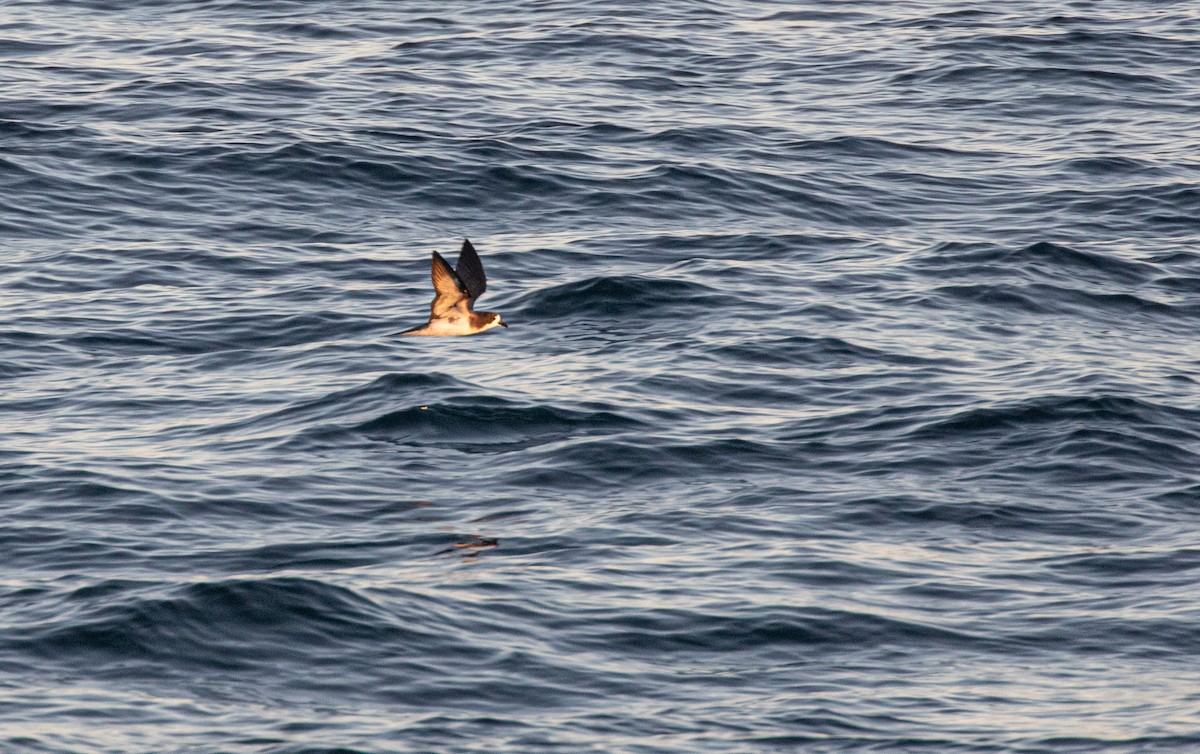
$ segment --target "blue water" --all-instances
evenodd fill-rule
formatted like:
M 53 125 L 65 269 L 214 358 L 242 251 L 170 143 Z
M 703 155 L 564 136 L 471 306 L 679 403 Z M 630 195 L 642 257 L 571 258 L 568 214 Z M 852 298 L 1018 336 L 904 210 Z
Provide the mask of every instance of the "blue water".
M 587 0 L 396 2 L 9 0 L 0 11 L 0 748 L 4 752 L 1190 752 L 1200 750 L 1200 10 L 1191 2 L 812 2 Z M 428 315 L 430 250 L 453 257 L 465 236 L 477 245 L 490 277 L 480 308 L 501 312 L 513 327 L 470 338 L 397 338 Z

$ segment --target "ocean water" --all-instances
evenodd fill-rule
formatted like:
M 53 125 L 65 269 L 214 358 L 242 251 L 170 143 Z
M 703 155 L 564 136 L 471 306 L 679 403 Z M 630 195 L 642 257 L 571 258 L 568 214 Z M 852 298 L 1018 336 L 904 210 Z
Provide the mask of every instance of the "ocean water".
M 19 752 L 1194 752 L 1200 746 L 1200 9 L 1182 0 L 812 2 L 582 0 L 403 2 L 8 0 L 0 13 L 0 752 Z M 502 312 L 512 327 L 470 338 L 397 338 L 428 314 L 430 250 L 452 257 L 465 237 L 477 245 L 490 278 L 479 308 Z

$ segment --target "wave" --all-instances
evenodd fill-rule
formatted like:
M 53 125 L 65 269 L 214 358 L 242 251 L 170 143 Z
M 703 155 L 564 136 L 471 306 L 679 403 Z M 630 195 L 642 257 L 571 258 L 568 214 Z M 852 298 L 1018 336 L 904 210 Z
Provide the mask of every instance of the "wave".
M 514 484 L 535 473 L 542 486 L 552 489 L 576 489 L 596 486 L 623 489 L 633 485 L 670 482 L 684 478 L 695 480 L 719 478 L 732 474 L 777 473 L 795 463 L 797 457 L 792 449 L 766 440 L 699 437 L 689 440 L 640 435 L 587 437 L 579 441 L 555 447 L 518 465 L 504 476 Z
M 943 310 L 955 309 L 964 304 L 982 307 L 986 309 L 1035 315 L 1058 314 L 1072 314 L 1087 320 L 1113 321 L 1132 316 L 1154 318 L 1159 326 L 1173 330 L 1191 328 L 1189 322 L 1200 315 L 1200 305 L 1188 303 L 1170 303 L 1134 293 L 1095 292 L 1068 286 L 1039 283 L 1020 284 L 1000 283 L 944 285 L 932 289 L 918 301 L 923 305 Z
M 605 320 L 644 319 L 662 316 L 663 312 L 699 311 L 705 308 L 730 302 L 733 297 L 723 296 L 704 284 L 669 278 L 627 275 L 613 276 L 594 277 L 548 287 L 533 292 L 517 300 L 516 305 L 521 316 L 535 320 L 560 320 L 587 316 Z
M 1042 396 L 987 408 L 969 408 L 913 428 L 903 442 L 911 444 L 909 453 L 895 468 L 911 463 L 913 468 L 951 464 L 1001 479 L 1015 479 L 1050 487 L 1040 495 L 1055 500 L 1054 489 L 1107 488 L 1119 497 L 1137 489 L 1139 498 L 1146 496 L 1145 486 L 1174 482 L 1177 469 L 1200 464 L 1200 412 L 1119 395 L 1067 396 Z
M 380 441 L 402 444 L 474 450 L 478 452 L 508 452 L 584 436 L 601 435 L 632 431 L 644 426 L 642 422 L 612 411 L 583 411 L 545 406 L 524 406 L 502 399 L 483 400 L 476 398 L 467 404 L 435 403 L 421 407 L 414 406 L 392 411 L 342 431 Z M 318 431 L 318 437 L 328 430 Z
M 927 423 L 914 433 L 914 437 L 939 438 L 965 434 L 977 434 L 1056 425 L 1106 427 L 1119 430 L 1141 429 L 1158 434 L 1171 441 L 1200 440 L 1200 411 L 1167 405 L 1127 396 L 1107 395 L 1065 396 L 1040 396 L 995 407 L 968 409 L 950 417 Z
M 176 321 L 168 328 L 158 327 L 153 330 L 124 326 L 110 326 L 77 332 L 61 339 L 63 344 L 80 351 L 99 353 L 199 355 L 219 352 L 290 346 L 331 340 L 378 326 L 371 318 L 361 315 L 330 312 L 295 314 L 280 312 L 277 317 L 266 316 L 261 310 L 234 315 L 218 316 L 196 321 Z
M 529 405 L 499 397 L 480 395 L 469 384 L 437 372 L 418 374 L 386 374 L 365 385 L 298 402 L 287 407 L 234 422 L 212 426 L 203 433 L 223 443 L 231 442 L 256 444 L 268 438 L 282 439 L 296 447 L 348 442 L 354 438 L 416 447 L 447 448 L 473 452 L 506 452 L 574 438 L 634 431 L 646 427 L 644 421 L 605 405 L 575 408 L 547 405 Z
M 1030 280 L 1077 283 L 1083 281 L 1106 286 L 1118 285 L 1135 286 L 1145 283 L 1161 272 L 1159 266 L 1150 261 L 1131 260 L 1112 254 L 1101 253 L 1048 242 L 1041 242 L 1017 248 L 1007 248 L 988 245 L 950 242 L 936 245 L 914 262 L 916 268 L 936 277 L 969 277 L 977 279 L 1002 279 L 1017 276 Z
M 207 582 L 166 589 L 129 582 L 108 582 L 78 589 L 66 599 L 79 604 L 63 618 L 24 629 L 19 637 L 10 637 L 7 643 L 23 645 L 23 650 L 59 659 L 101 657 L 172 663 L 175 667 L 212 670 L 241 670 L 326 654 L 335 648 L 358 643 L 410 645 L 435 640 L 437 633 L 401 625 L 394 615 L 360 593 L 326 583 L 296 577 L 275 577 L 266 579 Z
M 924 366 L 931 365 L 954 366 L 959 361 L 952 358 L 929 358 L 901 352 L 862 346 L 840 338 L 794 335 L 781 338 L 758 338 L 716 348 L 711 351 L 711 356 L 718 362 L 735 360 L 757 365 L 788 366 L 819 366 L 827 368 L 835 368 L 858 364 L 881 364 L 899 366 Z
M 941 65 L 921 71 L 908 71 L 894 75 L 889 83 L 895 86 L 930 86 L 954 88 L 972 86 L 995 88 L 1018 86 L 1058 86 L 1093 95 L 1109 93 L 1165 95 L 1180 93 L 1179 85 L 1170 77 L 1144 73 L 1136 73 L 1092 67 L 1087 68 L 1067 66 L 1042 65 L 963 64 L 950 66 Z
M 968 647 L 1003 646 L 964 631 L 869 613 L 811 607 L 777 607 L 749 613 L 661 609 L 614 616 L 593 615 L 589 636 L 577 638 L 576 645 L 592 649 L 606 647 L 633 656 L 654 656 L 681 653 L 703 653 L 720 654 L 760 652 L 775 655 L 825 647 L 909 647 L 925 645 Z
M 377 413 L 398 402 L 419 400 L 433 394 L 443 397 L 454 396 L 467 391 L 470 387 L 450 376 L 438 373 L 389 373 L 378 377 L 364 385 L 337 391 L 319 397 L 297 401 L 286 407 L 234 422 L 216 425 L 205 430 L 205 434 L 227 437 L 253 435 L 291 430 L 296 428 Z

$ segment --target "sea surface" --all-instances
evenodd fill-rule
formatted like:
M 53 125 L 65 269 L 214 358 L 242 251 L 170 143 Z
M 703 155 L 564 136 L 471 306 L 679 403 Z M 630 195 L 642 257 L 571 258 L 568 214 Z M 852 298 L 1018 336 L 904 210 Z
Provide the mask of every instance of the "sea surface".
M 296 1 L 6 0 L 0 17 L 0 752 L 235 754 L 693 752 L 1198 752 L 1200 745 L 1200 9 L 1192 0 L 801 2 L 580 0 Z M 453 259 L 465 237 L 477 246 L 490 278 L 478 308 L 501 312 L 511 326 L 468 338 L 398 338 L 429 314 L 431 250 Z

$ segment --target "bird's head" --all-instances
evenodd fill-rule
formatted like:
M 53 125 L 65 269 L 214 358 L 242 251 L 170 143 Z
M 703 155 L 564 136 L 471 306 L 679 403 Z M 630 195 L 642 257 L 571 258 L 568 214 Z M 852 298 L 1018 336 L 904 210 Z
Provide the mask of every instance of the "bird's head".
M 482 315 L 482 320 L 481 331 L 497 327 L 508 327 L 507 323 L 503 321 L 500 313 L 488 312 L 476 313 Z

